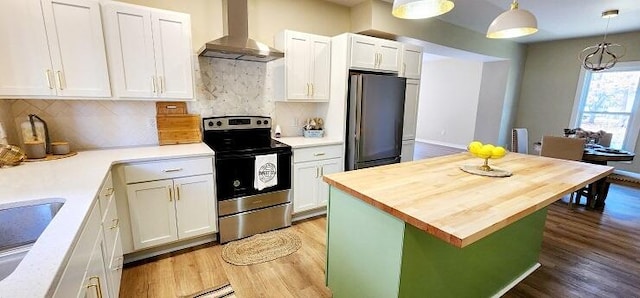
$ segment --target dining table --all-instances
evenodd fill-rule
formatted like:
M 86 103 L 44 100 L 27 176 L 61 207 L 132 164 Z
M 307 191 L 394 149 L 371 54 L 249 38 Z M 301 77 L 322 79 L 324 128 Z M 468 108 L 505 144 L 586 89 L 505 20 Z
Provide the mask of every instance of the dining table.
M 582 161 L 594 164 L 604 165 L 608 165 L 608 162 L 620 162 L 631 161 L 635 158 L 635 153 L 623 150 L 594 146 L 596 147 L 589 147 L 585 148 L 582 158 Z M 589 190 L 587 192 L 587 207 L 600 210 L 604 208 L 609 186 L 606 182 L 606 177 L 605 177 L 588 186 Z

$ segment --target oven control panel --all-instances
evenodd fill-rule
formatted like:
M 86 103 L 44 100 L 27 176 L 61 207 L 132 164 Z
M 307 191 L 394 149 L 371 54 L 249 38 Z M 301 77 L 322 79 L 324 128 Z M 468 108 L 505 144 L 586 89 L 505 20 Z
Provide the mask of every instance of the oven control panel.
M 271 118 L 262 116 L 225 116 L 221 117 L 215 117 L 203 118 L 203 127 L 205 131 L 222 130 L 247 129 L 265 128 L 270 129 L 271 127 Z

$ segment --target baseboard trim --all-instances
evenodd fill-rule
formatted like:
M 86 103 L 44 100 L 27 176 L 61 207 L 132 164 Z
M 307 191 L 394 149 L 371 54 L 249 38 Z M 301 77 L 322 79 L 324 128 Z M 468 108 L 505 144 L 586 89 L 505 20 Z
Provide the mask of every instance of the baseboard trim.
M 299 221 L 318 216 L 327 214 L 327 208 L 326 206 L 318 208 L 293 214 L 292 217 L 292 221 L 294 222 Z
M 441 146 L 453 148 L 457 149 L 461 149 L 466 150 L 466 147 L 461 145 L 451 143 L 435 141 L 431 140 L 419 139 L 415 139 L 416 142 Z
M 540 263 L 536 263 L 521 275 L 509 284 L 495 294 L 492 298 L 497 298 L 501 297 L 523 280 L 541 266 L 541 264 Z
M 169 253 L 200 245 L 217 241 L 217 234 L 211 234 L 182 241 L 167 244 L 134 252 L 124 255 L 124 263 L 126 264 Z

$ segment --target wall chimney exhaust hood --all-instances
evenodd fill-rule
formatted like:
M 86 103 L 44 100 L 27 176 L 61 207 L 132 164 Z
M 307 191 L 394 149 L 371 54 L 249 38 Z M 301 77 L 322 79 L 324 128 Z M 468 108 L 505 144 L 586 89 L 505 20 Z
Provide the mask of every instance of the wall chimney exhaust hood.
M 222 19 L 226 21 L 228 34 L 221 38 L 206 43 L 199 51 L 199 56 L 217 58 L 243 60 L 249 61 L 266 62 L 285 57 L 284 53 L 252 39 L 248 38 L 248 21 L 247 0 L 228 0 L 223 2 L 223 6 L 226 2 L 226 17 Z

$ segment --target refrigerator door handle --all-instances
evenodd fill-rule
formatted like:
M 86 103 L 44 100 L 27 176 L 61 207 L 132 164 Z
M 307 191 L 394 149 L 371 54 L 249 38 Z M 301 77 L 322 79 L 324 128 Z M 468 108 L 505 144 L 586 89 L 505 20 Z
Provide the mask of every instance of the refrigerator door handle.
M 362 82 L 362 75 L 357 77 L 356 97 L 355 126 L 355 130 L 356 160 L 358 160 L 360 149 L 361 130 L 362 108 L 362 99 L 363 95 Z

